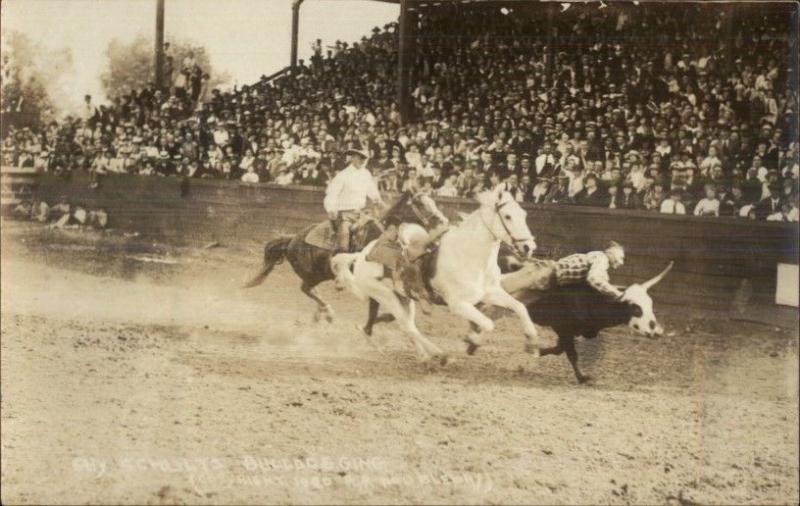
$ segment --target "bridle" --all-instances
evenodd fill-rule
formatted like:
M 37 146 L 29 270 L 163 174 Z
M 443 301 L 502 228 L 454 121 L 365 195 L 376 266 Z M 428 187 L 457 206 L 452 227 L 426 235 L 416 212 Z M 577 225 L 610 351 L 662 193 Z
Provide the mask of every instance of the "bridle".
M 530 240 L 530 238 L 515 238 L 500 212 L 503 207 L 510 203 L 510 201 L 505 201 L 507 202 L 494 204 L 494 214 L 496 214 L 507 235 L 511 240 L 511 244 L 496 235 L 492 228 L 484 219 L 483 213 L 480 213 L 481 221 L 483 224 L 494 238 L 496 240 L 508 244 L 513 250 L 519 254 L 522 254 L 517 245 L 520 243 L 526 242 Z

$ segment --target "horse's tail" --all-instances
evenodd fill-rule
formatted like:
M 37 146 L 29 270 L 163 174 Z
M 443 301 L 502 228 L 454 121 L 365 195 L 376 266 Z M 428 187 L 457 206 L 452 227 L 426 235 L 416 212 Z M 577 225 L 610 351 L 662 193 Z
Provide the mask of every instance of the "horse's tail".
M 275 266 L 283 262 L 285 258 L 290 243 L 293 238 L 288 236 L 273 240 L 267 243 L 264 250 L 264 264 L 260 272 L 244 285 L 243 288 L 249 288 L 257 286 L 261 284 L 271 272 Z

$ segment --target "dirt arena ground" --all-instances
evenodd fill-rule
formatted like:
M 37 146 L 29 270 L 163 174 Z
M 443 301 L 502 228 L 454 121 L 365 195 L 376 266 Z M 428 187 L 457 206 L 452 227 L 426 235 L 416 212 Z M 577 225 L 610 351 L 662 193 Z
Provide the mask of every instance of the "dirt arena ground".
M 338 312 L 335 324 L 311 323 L 312 303 L 302 296 L 290 267 L 282 265 L 263 286 L 245 292 L 236 287 L 259 266 L 259 248 L 178 249 L 118 234 L 51 230 L 34 225 L 3 222 L 2 269 L 2 503 L 352 503 L 725 504 L 798 504 L 798 351 L 796 330 L 720 320 L 656 306 L 669 335 L 657 341 L 632 336 L 625 327 L 606 331 L 598 340 L 579 343 L 583 366 L 596 379 L 590 386 L 576 386 L 566 358 L 526 356 L 515 321 L 503 320 L 489 345 L 467 358 L 460 338 L 466 326 L 437 308 L 419 327 L 450 352 L 453 362 L 433 372 L 416 363 L 409 341 L 392 325 L 377 328 L 378 349 L 368 344 L 353 326 L 365 318 L 365 305 L 327 285 L 321 291 Z

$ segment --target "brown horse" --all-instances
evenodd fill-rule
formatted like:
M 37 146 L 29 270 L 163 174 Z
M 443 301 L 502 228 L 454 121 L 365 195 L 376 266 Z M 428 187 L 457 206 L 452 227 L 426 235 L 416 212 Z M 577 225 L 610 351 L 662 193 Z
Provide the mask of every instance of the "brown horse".
M 333 311 L 330 305 L 320 298 L 315 289 L 320 283 L 335 279 L 331 269 L 330 260 L 335 251 L 310 245 L 305 240 L 307 233 L 316 225 L 312 225 L 291 236 L 280 237 L 267 243 L 264 250 L 264 263 L 260 272 L 244 285 L 244 289 L 260 285 L 277 265 L 287 260 L 302 281 L 301 291 L 317 303 L 317 309 L 314 314 L 314 321 L 319 321 L 323 315 L 328 322 L 333 322 Z M 353 250 L 359 251 L 370 242 L 378 238 L 388 225 L 409 222 L 419 223 L 424 221 L 422 211 L 418 208 L 412 193 L 404 192 L 394 204 L 378 219 L 369 219 L 353 233 L 351 244 Z M 411 212 L 402 213 L 408 208 Z M 372 312 L 372 300 L 370 304 Z

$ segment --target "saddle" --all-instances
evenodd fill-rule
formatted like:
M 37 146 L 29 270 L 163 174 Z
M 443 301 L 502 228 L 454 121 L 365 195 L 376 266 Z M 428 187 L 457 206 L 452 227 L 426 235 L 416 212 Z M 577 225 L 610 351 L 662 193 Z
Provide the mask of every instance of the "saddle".
M 304 239 L 307 244 L 323 249 L 333 251 L 337 246 L 337 242 L 336 231 L 334 230 L 330 221 L 326 220 L 312 227 L 306 235 Z M 351 245 L 352 243 L 352 232 L 351 234 Z
M 304 240 L 309 245 L 329 251 L 334 251 L 338 249 L 338 243 L 336 231 L 328 219 L 311 227 L 307 234 L 305 235 Z M 367 221 L 363 221 L 355 224 L 350 231 L 349 246 L 350 244 L 349 252 L 352 253 L 364 246 L 363 244 L 356 244 L 359 233 L 362 227 L 366 225 Z
M 389 269 L 394 270 L 400 260 L 403 253 L 402 248 L 396 239 L 390 238 L 385 234 L 380 237 L 367 256 L 365 260 L 382 264 Z
M 385 234 L 381 236 L 367 256 L 366 260 L 373 262 L 382 264 L 389 273 L 397 269 L 404 253 L 402 247 L 395 237 L 391 237 Z M 436 260 L 438 253 L 438 241 L 429 244 L 425 253 L 416 258 L 413 262 L 419 268 L 424 285 L 428 292 L 428 297 L 432 303 L 442 304 L 443 302 L 433 289 L 430 283 L 435 274 Z

